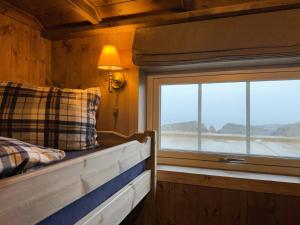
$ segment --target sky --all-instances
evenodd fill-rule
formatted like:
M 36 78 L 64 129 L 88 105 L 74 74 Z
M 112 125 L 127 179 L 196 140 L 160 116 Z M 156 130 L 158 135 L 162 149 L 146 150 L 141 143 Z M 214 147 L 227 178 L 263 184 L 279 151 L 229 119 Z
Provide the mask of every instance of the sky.
M 250 109 L 251 125 L 280 124 L 287 124 L 300 122 L 300 80 L 290 80 L 288 81 L 256 81 L 250 83 Z M 246 82 L 236 82 L 234 83 L 224 83 L 202 84 L 202 96 L 201 100 L 202 116 L 202 122 L 208 126 L 214 126 L 217 130 L 227 123 L 246 124 Z M 198 117 L 198 84 L 186 84 L 182 85 L 165 85 L 161 87 L 161 125 L 172 123 L 191 121 L 196 121 Z

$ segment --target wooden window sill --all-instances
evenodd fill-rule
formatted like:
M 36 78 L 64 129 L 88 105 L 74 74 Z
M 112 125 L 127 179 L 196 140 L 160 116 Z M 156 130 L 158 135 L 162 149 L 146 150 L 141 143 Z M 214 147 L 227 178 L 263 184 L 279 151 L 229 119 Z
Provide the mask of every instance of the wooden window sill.
M 244 172 L 221 170 L 198 168 L 176 166 L 160 165 L 159 164 L 157 173 L 158 177 L 158 181 L 162 181 L 176 183 L 196 185 L 202 186 L 211 187 L 258 192 L 278 194 L 297 196 L 300 196 L 300 177 L 294 176 L 275 175 L 258 173 Z

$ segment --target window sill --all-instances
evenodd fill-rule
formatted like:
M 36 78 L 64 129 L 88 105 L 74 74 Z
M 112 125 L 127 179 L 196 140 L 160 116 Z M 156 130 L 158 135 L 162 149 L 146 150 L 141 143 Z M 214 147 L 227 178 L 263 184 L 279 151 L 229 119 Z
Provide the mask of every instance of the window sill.
M 220 188 L 239 190 L 258 192 L 278 194 L 297 196 L 300 196 L 300 177 L 296 176 L 275 175 L 269 174 L 256 173 L 248 172 L 242 172 L 222 170 L 186 167 L 162 165 L 158 165 L 158 181 L 162 181 L 176 183 L 195 185 Z

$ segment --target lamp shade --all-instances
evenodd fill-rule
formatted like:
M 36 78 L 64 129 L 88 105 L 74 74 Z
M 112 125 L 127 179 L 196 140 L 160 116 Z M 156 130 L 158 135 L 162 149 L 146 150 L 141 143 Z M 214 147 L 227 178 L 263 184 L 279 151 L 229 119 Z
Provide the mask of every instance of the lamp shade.
M 111 45 L 107 45 L 103 46 L 100 57 L 98 63 L 98 69 L 105 70 L 122 70 L 120 58 L 117 50 L 116 47 L 115 47 Z

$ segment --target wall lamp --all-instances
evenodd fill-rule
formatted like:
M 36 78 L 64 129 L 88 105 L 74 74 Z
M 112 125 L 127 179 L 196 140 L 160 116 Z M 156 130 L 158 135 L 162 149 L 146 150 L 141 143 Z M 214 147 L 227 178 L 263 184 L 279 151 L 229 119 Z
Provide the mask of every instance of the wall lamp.
M 113 88 L 114 89 L 119 89 L 123 87 L 125 85 L 126 81 L 123 72 L 119 72 L 124 68 L 122 68 L 120 58 L 117 50 L 115 46 L 109 45 L 104 45 L 102 48 L 101 54 L 98 63 L 98 69 L 104 70 L 108 71 L 108 87 L 109 93 L 112 93 Z

